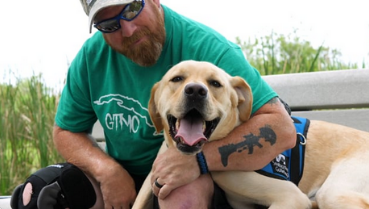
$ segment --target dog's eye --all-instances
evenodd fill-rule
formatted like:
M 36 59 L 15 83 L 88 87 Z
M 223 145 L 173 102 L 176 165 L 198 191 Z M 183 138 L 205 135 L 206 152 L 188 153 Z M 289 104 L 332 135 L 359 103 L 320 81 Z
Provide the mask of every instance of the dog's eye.
M 183 77 L 181 76 L 177 76 L 175 77 L 170 80 L 170 81 L 174 82 L 178 82 L 183 80 Z
M 213 86 L 218 88 L 222 86 L 219 82 L 215 80 L 211 80 L 210 82 L 209 80 L 209 84 Z

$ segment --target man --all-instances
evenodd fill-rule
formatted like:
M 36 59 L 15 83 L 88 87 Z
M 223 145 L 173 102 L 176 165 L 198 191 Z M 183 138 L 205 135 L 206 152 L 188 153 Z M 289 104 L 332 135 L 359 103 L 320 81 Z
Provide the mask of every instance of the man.
M 292 121 L 276 94 L 261 78 L 259 74 L 245 59 L 241 49 L 210 28 L 180 15 L 165 6 L 160 4 L 160 0 L 80 0 L 89 19 L 90 33 L 92 23 L 99 30 L 83 46 L 70 66 L 65 87 L 62 93 L 56 116 L 56 125 L 54 129 L 54 142 L 61 155 L 69 162 L 77 166 L 99 183 L 106 208 L 121 208 L 128 209 L 133 204 L 142 182 L 153 167 L 152 189 L 159 201 L 160 208 L 209 208 L 212 204 L 212 198 L 215 188 L 212 180 L 209 174 L 200 174 L 209 171 L 243 170 L 250 171 L 262 168 L 280 153 L 295 146 L 295 132 Z M 203 152 L 205 165 L 199 165 L 195 156 L 183 156 L 174 148 L 169 150 L 155 158 L 163 139 L 162 135 L 157 135 L 148 114 L 147 107 L 151 88 L 155 82 L 159 81 L 168 69 L 181 61 L 190 59 L 195 60 L 208 61 L 222 68 L 232 75 L 238 75 L 246 79 L 253 90 L 254 98 L 252 118 L 233 131 L 230 135 L 223 140 L 205 144 Z M 261 147 L 255 148 L 252 153 L 241 152 L 232 154 L 227 166 L 223 166 L 218 149 L 230 143 L 238 143 L 245 140 L 245 136 L 251 133 L 260 134 L 261 127 L 268 127 L 268 131 L 273 132 L 276 136 L 274 144 L 260 140 Z M 98 119 L 104 128 L 107 148 L 107 154 L 95 146 L 88 138 L 88 133 Z

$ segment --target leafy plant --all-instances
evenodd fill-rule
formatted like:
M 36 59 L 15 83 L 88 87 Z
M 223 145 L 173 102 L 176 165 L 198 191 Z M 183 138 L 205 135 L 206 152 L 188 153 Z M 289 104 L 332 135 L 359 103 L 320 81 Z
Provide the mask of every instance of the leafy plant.
M 338 50 L 329 48 L 324 46 L 324 43 L 317 48 L 313 47 L 309 41 L 302 40 L 294 34 L 284 35 L 272 32 L 271 34 L 264 37 L 256 38 L 254 40 L 248 39 L 247 41 L 243 41 L 238 37 L 235 42 L 240 45 L 251 65 L 258 69 L 262 75 L 305 72 L 321 71 L 326 70 L 355 69 L 358 68 L 357 64 L 347 64 L 340 60 L 341 54 Z

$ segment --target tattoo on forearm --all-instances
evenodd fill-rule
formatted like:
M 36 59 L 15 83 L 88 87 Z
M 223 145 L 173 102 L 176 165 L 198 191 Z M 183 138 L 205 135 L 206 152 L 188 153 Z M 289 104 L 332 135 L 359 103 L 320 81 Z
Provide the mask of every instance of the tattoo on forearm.
M 264 147 L 260 144 L 260 139 L 264 138 L 266 142 L 268 142 L 272 145 L 274 145 L 276 141 L 277 138 L 275 133 L 268 124 L 265 126 L 259 129 L 260 132 L 259 136 L 257 136 L 251 133 L 247 135 L 244 136 L 245 140 L 236 144 L 230 144 L 223 146 L 219 148 L 219 152 L 221 156 L 221 160 L 224 167 L 228 166 L 228 159 L 231 154 L 237 152 L 241 152 L 244 150 L 248 149 L 248 154 L 253 154 L 255 145 L 256 146 L 260 148 Z

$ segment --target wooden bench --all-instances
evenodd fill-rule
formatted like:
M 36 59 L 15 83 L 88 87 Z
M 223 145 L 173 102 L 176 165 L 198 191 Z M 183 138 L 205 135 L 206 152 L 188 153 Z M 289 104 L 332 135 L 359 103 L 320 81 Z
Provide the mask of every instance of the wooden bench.
M 289 104 L 294 115 L 317 120 L 322 120 L 347 126 L 369 132 L 369 70 L 361 70 L 348 70 L 330 71 L 307 73 L 289 74 L 265 76 L 263 77 L 280 96 L 283 100 Z
M 367 70 L 344 70 L 306 73 L 290 74 L 263 76 L 263 77 L 281 97 L 282 99 L 290 105 L 293 115 L 297 116 L 306 117 L 310 119 L 322 120 L 352 127 L 361 130 L 369 132 L 369 69 Z M 100 123 L 96 123 L 93 129 L 92 135 L 98 142 L 101 147 L 105 147 L 103 130 Z M 10 197 L 0 197 L 0 209 L 10 209 L 9 203 Z

